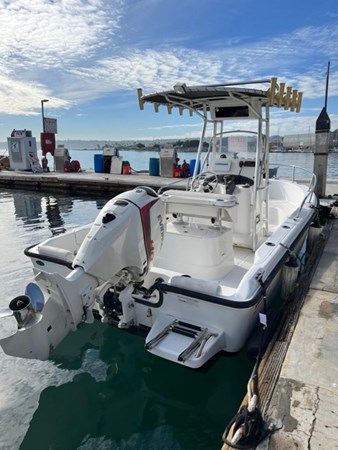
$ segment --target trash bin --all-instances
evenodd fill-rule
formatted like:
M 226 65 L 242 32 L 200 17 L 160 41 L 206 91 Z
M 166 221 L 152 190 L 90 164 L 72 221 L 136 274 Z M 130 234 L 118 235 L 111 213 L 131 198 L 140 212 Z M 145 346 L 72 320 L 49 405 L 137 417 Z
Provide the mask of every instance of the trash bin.
M 159 176 L 159 158 L 150 158 L 149 163 L 149 175 L 152 176 Z
M 103 154 L 94 154 L 94 169 L 96 173 L 104 173 L 104 161 Z
M 193 176 L 196 163 L 196 159 L 192 159 L 191 161 L 190 159 L 190 176 Z M 199 162 L 198 167 L 197 174 L 199 174 L 201 169 L 201 162 Z

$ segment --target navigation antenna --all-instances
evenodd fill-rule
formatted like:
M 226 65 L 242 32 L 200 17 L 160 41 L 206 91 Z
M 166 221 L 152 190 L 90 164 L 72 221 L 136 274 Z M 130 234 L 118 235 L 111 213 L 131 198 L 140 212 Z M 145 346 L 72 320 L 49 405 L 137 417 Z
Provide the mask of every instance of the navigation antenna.
M 329 79 L 330 65 L 330 61 L 328 61 L 327 72 L 326 81 L 325 98 L 325 105 L 324 107 L 326 111 L 327 109 L 328 93 Z

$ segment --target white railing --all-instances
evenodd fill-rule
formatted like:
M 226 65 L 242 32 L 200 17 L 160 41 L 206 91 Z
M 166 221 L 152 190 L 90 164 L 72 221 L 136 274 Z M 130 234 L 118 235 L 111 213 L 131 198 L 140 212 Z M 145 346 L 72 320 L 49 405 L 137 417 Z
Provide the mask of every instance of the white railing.
M 289 179 L 293 182 L 297 182 L 297 178 L 302 180 L 306 180 L 310 179 L 309 186 L 309 191 L 313 192 L 315 188 L 317 180 L 316 175 L 312 172 L 300 166 L 286 164 L 280 163 L 271 163 L 268 165 L 275 167 L 283 167 L 289 169 L 290 169 L 290 176 L 284 175 L 279 176 L 277 171 L 277 177 L 275 178 L 281 178 L 281 177 Z M 297 170 L 301 171 L 304 175 L 305 174 L 309 175 L 306 177 L 296 177 L 296 170 Z
M 270 164 L 273 166 L 281 166 L 287 168 L 291 170 L 291 181 L 294 183 L 297 182 L 296 171 L 297 170 L 301 171 L 303 174 L 307 174 L 310 175 L 310 179 L 308 188 L 308 192 L 306 196 L 304 198 L 298 211 L 297 216 L 298 218 L 306 201 L 307 201 L 311 202 L 311 198 L 314 194 L 317 181 L 317 179 L 316 175 L 312 172 L 300 166 L 291 165 L 285 164 L 281 164 L 277 163 L 275 164 Z M 283 177 L 289 179 L 290 177 L 283 175 Z M 308 180 L 308 178 L 301 178 L 301 180 Z

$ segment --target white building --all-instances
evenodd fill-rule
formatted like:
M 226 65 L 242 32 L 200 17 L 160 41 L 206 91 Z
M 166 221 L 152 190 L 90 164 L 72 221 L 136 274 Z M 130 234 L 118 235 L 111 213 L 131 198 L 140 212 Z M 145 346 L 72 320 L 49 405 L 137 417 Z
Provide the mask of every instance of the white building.
M 284 148 L 289 149 L 309 149 L 313 150 L 313 148 L 315 144 L 315 133 L 308 133 L 304 134 L 284 135 L 283 144 Z

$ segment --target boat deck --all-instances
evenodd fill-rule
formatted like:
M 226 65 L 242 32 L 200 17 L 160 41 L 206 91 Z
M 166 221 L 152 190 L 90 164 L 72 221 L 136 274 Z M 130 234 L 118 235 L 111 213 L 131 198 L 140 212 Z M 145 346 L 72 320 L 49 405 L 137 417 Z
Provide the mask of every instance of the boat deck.
M 234 247 L 234 255 L 235 265 L 226 275 L 220 282 L 221 285 L 226 286 L 229 290 L 228 295 L 234 293 L 246 272 L 252 267 L 254 260 L 255 253 L 250 249 L 242 248 L 238 247 Z

